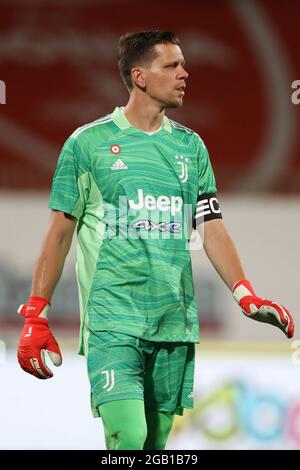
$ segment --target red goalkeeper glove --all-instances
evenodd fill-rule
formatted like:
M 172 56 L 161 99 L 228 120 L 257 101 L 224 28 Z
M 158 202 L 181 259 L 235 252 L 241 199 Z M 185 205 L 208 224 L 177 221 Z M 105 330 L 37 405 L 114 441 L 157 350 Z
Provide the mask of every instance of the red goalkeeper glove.
M 244 314 L 248 317 L 258 321 L 271 324 L 281 329 L 288 338 L 292 338 L 294 334 L 294 324 L 292 316 L 285 307 L 277 303 L 257 297 L 249 281 L 245 279 L 235 283 L 232 289 L 233 296 L 241 308 Z
M 57 342 L 48 326 L 47 313 L 50 302 L 42 297 L 33 296 L 29 298 L 28 303 L 19 307 L 18 312 L 26 318 L 24 327 L 20 338 L 17 355 L 19 363 L 22 369 L 40 379 L 47 379 L 52 377 L 53 373 L 47 366 L 45 360 L 45 351 L 47 351 L 52 361 L 55 366 L 60 366 L 62 362 L 62 356 Z

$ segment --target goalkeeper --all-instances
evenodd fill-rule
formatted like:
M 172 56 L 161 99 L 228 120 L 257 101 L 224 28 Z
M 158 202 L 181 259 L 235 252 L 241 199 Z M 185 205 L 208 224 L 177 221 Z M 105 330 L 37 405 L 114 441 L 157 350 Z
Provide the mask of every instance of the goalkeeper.
M 171 32 L 146 31 L 122 35 L 118 48 L 120 73 L 130 95 L 127 105 L 116 109 L 110 114 L 78 129 L 68 138 L 61 152 L 53 180 L 49 206 L 52 210 L 50 224 L 34 271 L 30 299 L 18 311 L 26 319 L 18 349 L 18 361 L 25 371 L 40 379 L 48 379 L 53 375 L 46 363 L 44 354 L 47 350 L 54 365 L 58 366 L 63 362 L 60 349 L 49 327 L 47 314 L 55 287 L 61 275 L 75 229 L 78 240 L 77 265 L 81 320 L 79 353 L 86 356 L 93 414 L 102 418 L 107 448 L 113 450 L 164 449 L 176 414 L 182 414 L 184 409 L 193 407 L 193 392 L 195 343 L 199 342 L 198 312 L 195 299 L 188 242 L 191 228 L 204 227 L 204 248 L 210 260 L 232 293 L 246 317 L 278 327 L 290 339 L 294 331 L 292 316 L 281 304 L 258 297 L 246 277 L 234 245 L 223 224 L 214 175 L 206 146 L 195 132 L 169 119 L 164 110 L 182 106 L 188 76 L 178 38 Z

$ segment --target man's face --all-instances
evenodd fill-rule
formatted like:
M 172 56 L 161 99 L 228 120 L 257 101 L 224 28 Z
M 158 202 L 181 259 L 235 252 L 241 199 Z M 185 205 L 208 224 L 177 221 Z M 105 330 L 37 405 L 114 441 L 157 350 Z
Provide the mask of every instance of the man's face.
M 148 66 L 144 67 L 146 93 L 152 98 L 156 100 L 162 104 L 164 108 L 170 108 L 182 106 L 188 74 L 184 68 L 184 58 L 180 48 L 178 45 L 170 44 L 159 44 L 155 46 L 155 48 L 159 55 Z

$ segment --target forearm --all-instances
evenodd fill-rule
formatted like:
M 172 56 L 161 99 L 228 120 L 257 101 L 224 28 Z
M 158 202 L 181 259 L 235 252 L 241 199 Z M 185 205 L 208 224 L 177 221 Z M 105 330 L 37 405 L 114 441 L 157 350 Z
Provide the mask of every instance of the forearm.
M 230 289 L 238 281 L 246 277 L 241 262 L 234 244 L 224 226 L 223 221 L 219 219 L 220 220 L 213 220 L 205 223 L 204 228 L 204 240 L 203 244 L 206 253 L 211 262 L 223 280 Z
M 71 241 L 64 239 L 58 239 L 54 237 L 48 236 L 45 240 L 40 254 L 36 262 L 32 281 L 31 296 L 39 296 L 50 300 L 62 273 L 66 257 L 70 249 Z

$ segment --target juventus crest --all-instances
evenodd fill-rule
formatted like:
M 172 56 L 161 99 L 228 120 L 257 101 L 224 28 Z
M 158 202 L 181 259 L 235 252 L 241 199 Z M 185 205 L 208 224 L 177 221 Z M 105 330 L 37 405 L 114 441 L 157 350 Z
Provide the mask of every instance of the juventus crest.
M 104 374 L 106 379 L 106 383 L 105 384 L 102 388 L 106 390 L 106 391 L 110 391 L 114 388 L 115 382 L 115 378 L 114 369 L 110 369 L 112 370 L 105 370 L 101 371 L 101 374 Z
M 181 173 L 179 176 L 180 179 L 183 183 L 187 181 L 188 179 L 188 158 L 183 156 L 184 155 L 175 155 L 176 161 L 177 159 L 177 164 L 180 165 Z

